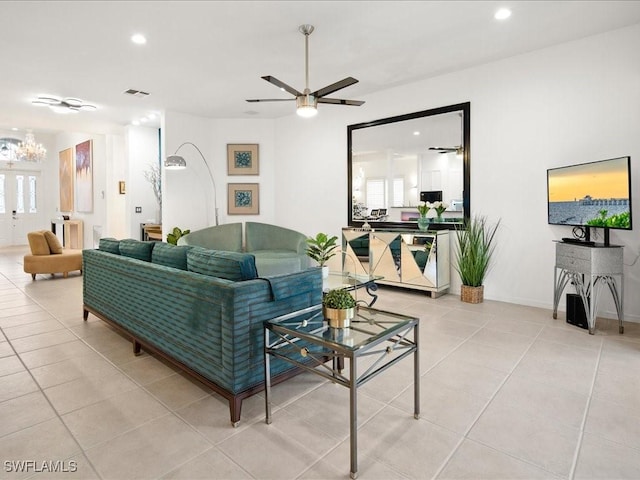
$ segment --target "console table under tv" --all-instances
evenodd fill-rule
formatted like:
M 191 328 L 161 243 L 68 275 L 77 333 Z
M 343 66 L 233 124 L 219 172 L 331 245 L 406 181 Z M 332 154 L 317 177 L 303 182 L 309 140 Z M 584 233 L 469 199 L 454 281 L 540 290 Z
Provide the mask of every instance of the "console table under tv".
M 557 319 L 557 310 L 561 295 L 569 282 L 573 283 L 584 304 L 590 334 L 594 334 L 598 299 L 600 292 L 606 285 L 609 289 L 614 301 L 619 322 L 619 333 L 622 334 L 624 330 L 623 321 L 623 247 L 618 245 L 593 244 L 586 245 L 556 241 L 556 258 L 554 270 L 554 295 L 553 318 Z

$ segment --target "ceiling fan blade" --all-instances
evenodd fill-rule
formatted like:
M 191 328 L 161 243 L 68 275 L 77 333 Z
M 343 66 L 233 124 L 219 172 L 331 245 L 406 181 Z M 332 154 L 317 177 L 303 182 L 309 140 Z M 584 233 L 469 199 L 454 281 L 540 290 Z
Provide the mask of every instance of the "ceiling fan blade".
M 311 94 L 317 98 L 325 96 L 347 87 L 356 83 L 358 83 L 358 80 L 352 77 L 348 77 L 335 83 L 318 90 Z
M 295 101 L 295 99 L 247 99 L 246 101 L 251 103 L 264 102 L 272 102 L 291 101 Z
M 262 76 L 264 77 L 260 77 L 265 80 L 290 93 L 295 96 L 299 96 L 303 94 L 300 92 L 292 87 L 272 76 Z
M 332 104 L 341 105 L 360 106 L 364 104 L 365 102 L 364 101 L 352 100 L 337 99 L 331 98 L 319 98 L 317 99 L 318 103 Z
M 443 152 L 453 152 L 457 151 L 457 147 L 429 147 L 428 150 L 433 150 Z

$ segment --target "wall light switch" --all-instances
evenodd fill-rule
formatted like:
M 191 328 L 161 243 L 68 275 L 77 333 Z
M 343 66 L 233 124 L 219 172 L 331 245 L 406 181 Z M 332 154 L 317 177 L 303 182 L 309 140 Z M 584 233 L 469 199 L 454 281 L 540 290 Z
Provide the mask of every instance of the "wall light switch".
M 142 207 L 135 207 L 135 213 L 142 213 Z

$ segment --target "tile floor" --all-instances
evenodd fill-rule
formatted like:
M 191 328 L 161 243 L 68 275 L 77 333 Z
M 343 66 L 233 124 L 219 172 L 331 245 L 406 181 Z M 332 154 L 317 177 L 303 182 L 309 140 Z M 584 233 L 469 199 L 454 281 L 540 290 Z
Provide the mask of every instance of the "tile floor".
M 241 427 L 231 428 L 226 401 L 148 354 L 134 358 L 130 343 L 93 316 L 85 323 L 82 319 L 82 277 L 39 276 L 35 283 L 22 270 L 22 248 L 4 248 L 0 252 L 0 478 L 201 479 L 347 479 L 349 470 L 348 391 L 307 373 L 274 387 L 274 423 L 265 425 L 263 397 L 259 395 L 244 402 Z M 549 310 L 489 301 L 479 305 L 463 304 L 452 294 L 434 300 L 420 294 L 382 287 L 377 306 L 421 317 L 421 420 L 412 417 L 412 363 L 409 358 L 362 387 L 359 397 L 359 478 L 366 479 L 574 479 L 640 479 L 640 325 L 627 323 L 625 335 L 618 335 L 616 321 L 600 319 L 596 336 L 552 318 Z M 46 473 L 46 468 L 72 470 L 76 472 Z

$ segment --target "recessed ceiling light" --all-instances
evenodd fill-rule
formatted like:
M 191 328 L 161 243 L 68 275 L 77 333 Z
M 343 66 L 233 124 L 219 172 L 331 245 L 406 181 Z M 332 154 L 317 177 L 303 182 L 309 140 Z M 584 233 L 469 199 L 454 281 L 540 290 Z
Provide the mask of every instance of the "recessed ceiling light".
M 504 20 L 510 17 L 511 16 L 511 12 L 509 9 L 505 8 L 501 8 L 494 14 L 494 18 L 498 20 Z
M 131 40 L 133 43 L 141 45 L 146 44 L 147 41 L 145 36 L 141 34 L 134 34 L 133 36 L 132 34 Z
M 420 135 L 420 131 L 414 131 L 413 134 L 414 136 L 418 136 Z
M 20 130 L 16 127 L 12 127 L 11 130 L 13 131 L 17 131 Z

